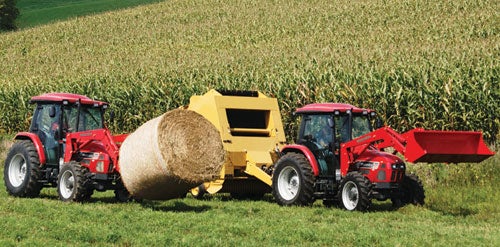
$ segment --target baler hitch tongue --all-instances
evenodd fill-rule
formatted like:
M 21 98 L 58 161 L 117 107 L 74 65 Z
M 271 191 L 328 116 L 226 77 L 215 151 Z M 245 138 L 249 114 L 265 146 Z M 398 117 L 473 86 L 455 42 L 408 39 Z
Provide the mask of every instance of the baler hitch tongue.
M 480 162 L 495 154 L 487 146 L 484 142 L 481 132 L 461 131 L 443 131 L 414 129 L 402 134 L 406 141 L 406 146 L 404 156 L 410 162 L 414 163 L 418 162 L 435 163 L 443 162 L 444 163 Z

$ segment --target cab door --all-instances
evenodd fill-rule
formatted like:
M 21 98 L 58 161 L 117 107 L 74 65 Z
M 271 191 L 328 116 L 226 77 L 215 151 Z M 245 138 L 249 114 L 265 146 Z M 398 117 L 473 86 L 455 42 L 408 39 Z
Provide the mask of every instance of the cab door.
M 310 114 L 302 116 L 302 121 L 301 130 L 299 135 L 298 144 L 305 145 L 314 155 L 318 163 L 320 171 L 320 175 L 334 175 L 338 165 L 337 159 L 334 154 L 333 135 L 333 124 L 332 115 L 328 114 Z
M 60 149 L 61 151 L 60 122 L 60 115 L 61 117 L 60 105 L 54 104 L 38 104 L 33 118 L 32 125 L 30 131 L 38 136 L 43 145 L 46 158 L 46 163 L 49 165 L 59 165 L 59 159 L 61 156 Z

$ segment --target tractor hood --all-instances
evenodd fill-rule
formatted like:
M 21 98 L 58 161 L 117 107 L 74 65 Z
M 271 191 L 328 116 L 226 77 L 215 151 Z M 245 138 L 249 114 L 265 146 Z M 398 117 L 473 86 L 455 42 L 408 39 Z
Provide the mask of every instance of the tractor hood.
M 367 149 L 362 153 L 355 159 L 355 162 L 378 162 L 381 164 L 390 164 L 401 163 L 405 162 L 402 159 L 395 155 L 372 148 L 371 149 Z

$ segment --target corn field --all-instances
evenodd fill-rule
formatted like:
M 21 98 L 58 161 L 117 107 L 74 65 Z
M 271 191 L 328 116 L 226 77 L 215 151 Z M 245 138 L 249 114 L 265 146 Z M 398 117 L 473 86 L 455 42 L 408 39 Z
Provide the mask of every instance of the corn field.
M 116 117 L 110 126 L 114 132 L 130 132 L 146 121 L 168 110 L 188 104 L 190 95 L 201 94 L 212 88 L 223 89 L 256 90 L 278 98 L 289 139 L 294 137 L 294 126 L 289 114 L 296 108 L 311 102 L 344 102 L 377 110 L 383 121 L 400 132 L 416 127 L 451 130 L 481 130 L 489 143 L 494 146 L 499 138 L 500 114 L 500 34 L 499 1 L 440 1 L 436 0 L 380 1 L 223 1 L 178 1 L 174 0 L 120 11 L 80 18 L 11 33 L 0 34 L 0 111 L 3 117 L 0 123 L 0 132 L 9 133 L 28 129 L 32 108 L 28 102 L 31 96 L 54 91 L 77 93 L 111 103 Z

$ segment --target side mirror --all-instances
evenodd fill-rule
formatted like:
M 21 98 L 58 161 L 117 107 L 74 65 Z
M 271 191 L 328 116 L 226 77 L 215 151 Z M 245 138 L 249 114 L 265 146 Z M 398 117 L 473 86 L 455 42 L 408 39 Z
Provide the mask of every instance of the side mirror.
M 49 109 L 49 116 L 50 118 L 54 118 L 56 115 L 56 110 L 55 106 L 51 106 Z
M 112 109 L 110 112 L 109 118 L 109 122 L 113 122 L 114 121 L 115 113 Z
M 376 121 L 375 125 L 376 129 L 382 128 L 384 125 L 381 119 L 379 118 L 377 118 Z

